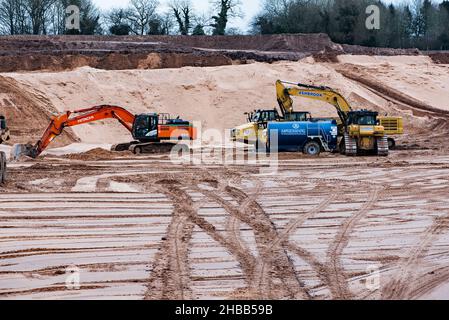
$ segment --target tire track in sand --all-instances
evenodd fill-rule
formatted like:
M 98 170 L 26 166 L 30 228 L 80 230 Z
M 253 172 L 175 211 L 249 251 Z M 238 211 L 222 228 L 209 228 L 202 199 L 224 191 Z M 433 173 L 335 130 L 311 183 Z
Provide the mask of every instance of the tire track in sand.
M 407 295 L 407 299 L 414 299 L 422 297 L 425 294 L 445 283 L 449 280 L 449 266 L 441 267 L 421 275 L 415 277 L 418 280 L 410 285 L 410 289 Z
M 429 250 L 432 244 L 441 232 L 449 228 L 449 214 L 440 217 L 436 217 L 433 222 L 423 233 L 419 241 L 402 260 L 399 265 L 399 269 L 396 276 L 384 287 L 382 294 L 382 299 L 406 299 L 411 291 L 413 282 L 416 278 L 415 271 L 425 253 Z
M 210 223 L 196 213 L 202 204 L 195 204 L 189 194 L 184 190 L 180 188 L 183 186 L 175 181 L 168 183 L 164 181 L 165 185 L 163 190 L 174 203 L 176 209 L 177 205 L 183 214 L 182 219 L 186 220 L 193 225 L 196 225 L 209 235 L 215 241 L 223 247 L 232 255 L 233 255 L 242 268 L 247 286 L 251 283 L 255 261 L 255 259 L 248 251 L 241 248 L 237 245 L 222 236 L 216 231 L 215 226 Z M 179 278 L 179 275 L 171 275 L 177 278 L 178 283 L 177 287 L 181 295 L 184 295 L 185 289 L 190 279 L 189 274 L 188 266 L 182 262 L 187 261 L 188 248 L 182 248 L 181 253 L 179 249 L 178 243 L 184 244 L 175 240 L 173 248 L 162 250 L 162 263 L 163 257 L 168 252 L 174 252 L 173 255 L 176 255 L 176 265 L 172 269 L 183 272 L 184 277 Z M 163 278 L 165 275 L 158 273 L 154 278 Z M 155 279 L 150 279 L 150 283 L 154 282 Z M 192 186 L 193 189 L 198 190 L 196 186 Z M 179 239 L 178 235 L 175 239 Z M 168 281 L 163 282 L 168 284 Z M 188 292 L 191 295 L 190 289 Z M 170 238 L 170 231 L 168 238 Z
M 246 252 L 250 256 L 252 261 L 252 265 L 249 284 L 254 283 L 254 268 L 256 264 L 256 259 L 247 245 L 242 238 L 241 231 L 241 220 L 235 215 L 230 214 L 226 228 L 229 239 L 233 245 L 237 247 L 240 252 Z M 259 182 L 256 187 L 255 191 L 243 202 L 240 208 L 241 211 L 245 211 L 250 203 L 251 201 L 255 201 L 261 192 L 263 188 L 262 183 Z
M 350 234 L 359 221 L 369 212 L 380 196 L 380 187 L 376 186 L 370 194 L 368 199 L 365 203 L 359 210 L 359 211 L 347 219 L 339 229 L 334 239 L 333 243 L 331 243 L 327 256 L 328 265 L 330 266 L 329 280 L 332 285 L 330 289 L 334 298 L 337 299 L 348 299 L 352 298 L 344 271 L 343 267 L 341 264 L 341 256 L 344 249 L 348 243 Z
M 329 269 L 322 263 L 318 260 L 308 251 L 300 247 L 289 242 L 288 237 L 300 226 L 306 221 L 322 210 L 338 197 L 339 193 L 335 193 L 325 199 L 315 207 L 308 212 L 290 221 L 283 232 L 275 239 L 273 243 L 261 256 L 269 255 L 270 251 L 277 245 L 281 245 L 288 249 L 308 263 L 317 274 L 321 281 L 330 288 L 332 287 L 328 274 L 329 274 Z M 269 277 L 267 273 L 267 262 L 259 257 L 257 264 L 259 267 L 255 276 L 258 279 L 255 286 L 259 291 L 263 291 L 269 282 Z M 233 215 L 229 218 L 233 223 L 232 227 L 229 231 L 230 235 L 233 239 L 233 241 L 240 242 L 240 230 L 239 221 L 241 220 Z M 239 210 L 245 212 L 245 211 L 250 203 L 256 200 L 257 196 L 262 190 L 262 184 L 260 181 L 257 185 L 255 193 L 248 196 L 242 203 Z M 246 246 L 242 244 L 241 247 L 245 248 Z
M 327 197 L 320 203 L 309 211 L 304 214 L 299 215 L 297 218 L 293 219 L 288 223 L 283 231 L 273 242 L 271 246 L 267 248 L 267 255 L 275 245 L 282 245 L 301 258 L 311 266 L 313 270 L 317 273 L 321 280 L 332 291 L 333 286 L 330 281 L 331 279 L 327 275 L 329 272 L 328 268 L 317 260 L 309 251 L 294 244 L 289 242 L 290 235 L 300 227 L 306 221 L 329 206 L 334 200 L 338 198 L 339 193 L 334 193 Z M 264 266 L 265 262 L 262 262 L 263 264 L 261 272 L 264 272 Z M 262 273 L 259 278 L 259 280 L 263 278 Z
M 227 185 L 224 189 L 229 194 L 238 201 L 242 208 L 244 204 L 245 211 L 233 208 L 221 198 L 222 205 L 232 214 L 235 214 L 238 218 L 250 226 L 254 231 L 259 252 L 259 258 L 255 270 L 255 274 L 258 275 L 258 281 L 254 283 L 253 288 L 263 299 L 278 298 L 309 299 L 310 295 L 304 287 L 296 274 L 294 266 L 286 251 L 279 242 L 271 246 L 271 242 L 279 237 L 276 228 L 264 210 L 259 204 L 240 189 Z M 275 286 L 273 291 L 270 289 L 273 282 L 274 278 L 278 278 L 283 284 Z M 276 264 L 272 263 L 276 260 Z M 217 198 L 214 194 L 213 197 Z
M 149 278 L 147 290 L 145 294 L 145 299 L 174 299 L 179 300 L 192 299 L 192 295 L 189 284 L 188 246 L 192 236 L 194 225 L 188 218 L 187 213 L 191 209 L 176 196 L 173 190 L 172 181 L 163 181 L 158 183 L 163 185 L 162 189 L 169 197 L 173 202 L 174 208 L 173 217 L 167 231 L 167 236 L 163 239 L 163 243 L 161 249 L 155 258 L 150 278 Z

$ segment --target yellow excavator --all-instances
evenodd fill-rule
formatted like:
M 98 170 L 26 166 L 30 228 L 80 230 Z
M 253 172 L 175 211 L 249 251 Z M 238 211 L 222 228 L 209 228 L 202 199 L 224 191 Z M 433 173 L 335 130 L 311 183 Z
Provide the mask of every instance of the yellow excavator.
M 10 139 L 10 133 L 8 128 L 6 124 L 6 120 L 4 116 L 0 114 L 0 144 Z M 6 179 L 6 155 L 4 152 L 0 151 L 0 184 L 4 183 Z
M 254 144 L 257 148 L 264 140 L 263 131 L 267 126 L 268 121 L 308 121 L 312 119 L 310 112 L 298 112 L 293 110 L 293 101 L 291 96 L 297 96 L 326 102 L 336 108 L 338 116 L 337 122 L 340 136 L 339 149 L 342 154 L 351 155 L 366 153 L 375 153 L 382 156 L 388 155 L 389 149 L 395 147 L 395 140 L 388 135 L 403 134 L 403 122 L 401 117 L 380 117 L 376 111 L 358 110 L 354 111 L 344 97 L 332 88 L 324 86 L 316 86 L 298 83 L 294 83 L 278 80 L 276 86 L 277 99 L 282 115 L 278 113 L 276 109 L 266 110 L 256 110 L 248 115 L 248 122 L 231 130 L 231 138 L 235 141 Z
M 281 109 L 288 113 L 293 111 L 293 101 L 291 96 L 297 96 L 326 102 L 334 106 L 339 117 L 337 123 L 339 130 L 339 134 L 342 138 L 340 144 L 340 153 L 348 155 L 354 155 L 366 153 L 375 153 L 382 156 L 388 155 L 390 148 L 394 148 L 395 144 L 395 140 L 390 135 L 403 134 L 403 121 L 402 117 L 379 116 L 378 112 L 367 110 L 353 110 L 345 98 L 339 93 L 330 87 L 322 86 L 316 86 L 298 83 L 293 83 L 277 80 L 276 85 L 277 99 Z

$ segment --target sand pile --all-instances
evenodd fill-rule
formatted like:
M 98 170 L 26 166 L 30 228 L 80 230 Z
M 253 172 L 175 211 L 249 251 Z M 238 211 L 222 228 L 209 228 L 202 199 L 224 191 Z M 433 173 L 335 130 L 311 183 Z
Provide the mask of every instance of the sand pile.
M 309 83 L 325 84 L 339 88 L 348 98 L 361 96 L 370 101 L 377 100 L 371 94 L 349 81 L 329 67 L 316 64 L 311 61 L 294 62 L 283 62 L 272 64 L 257 63 L 245 65 L 199 68 L 188 67 L 179 69 L 108 71 L 85 67 L 70 72 L 48 73 L 8 74 L 13 78 L 33 91 L 45 92 L 45 96 L 59 112 L 80 109 L 102 104 L 112 104 L 124 107 L 135 114 L 149 112 L 167 113 L 200 123 L 204 129 L 216 129 L 223 134 L 225 128 L 230 128 L 245 121 L 245 112 L 258 108 L 273 108 L 277 106 L 274 83 L 278 79 L 294 80 Z M 114 143 L 125 142 L 131 138 L 130 133 L 116 121 L 111 119 L 72 128 L 83 143 Z M 319 107 L 323 104 L 308 101 L 303 106 L 300 102 L 296 106 L 297 110 L 309 110 L 318 116 L 334 116 L 335 112 L 332 107 Z
M 88 151 L 80 153 L 75 153 L 64 155 L 63 157 L 67 159 L 76 160 L 90 161 L 111 159 L 117 156 L 118 155 L 122 156 L 125 155 L 132 155 L 132 153 L 128 152 L 123 152 L 119 153 L 106 150 L 102 148 L 95 148 Z
M 298 62 L 256 63 L 251 64 L 201 68 L 187 67 L 179 69 L 137 70 L 109 71 L 84 67 L 73 71 L 52 73 L 13 73 L 7 74 L 32 96 L 41 96 L 51 106 L 60 112 L 85 108 L 101 104 L 111 104 L 123 106 L 135 114 L 148 112 L 169 113 L 175 116 L 179 115 L 186 120 L 196 121 L 197 126 L 201 125 L 203 130 L 214 129 L 223 135 L 225 129 L 231 128 L 246 121 L 244 112 L 259 108 L 272 108 L 277 107 L 274 84 L 277 79 L 320 85 L 326 85 L 339 90 L 349 101 L 355 109 L 366 108 L 393 115 L 405 115 L 406 124 L 424 128 L 429 121 L 427 115 L 415 114 L 411 111 L 398 108 L 390 101 L 381 95 L 377 94 L 364 84 L 344 76 L 342 70 L 357 68 L 390 90 L 385 92 L 390 93 L 395 90 L 403 93 L 424 105 L 442 109 L 447 109 L 449 79 L 448 66 L 434 64 L 431 59 L 421 56 L 413 57 L 389 57 L 339 56 L 339 63 L 318 63 L 309 57 Z M 129 141 L 133 137 L 116 121 L 111 119 L 74 127 L 75 134 L 83 143 L 117 143 Z M 296 111 L 307 110 L 317 117 L 337 116 L 333 107 L 316 101 L 295 98 L 295 107 Z M 47 123 L 40 123 L 40 130 L 44 129 Z M 26 110 L 26 118 L 31 117 L 31 112 Z
M 58 111 L 45 96 L 41 92 L 34 90 L 30 90 L 25 86 L 22 85 L 12 78 L 8 77 L 0 76 L 0 113 L 6 117 L 8 125 L 11 131 L 11 139 L 8 143 L 12 144 L 17 143 L 23 143 L 34 142 L 39 139 L 49 122 L 51 113 L 57 113 Z M 62 145 L 76 141 L 78 139 L 69 128 L 65 133 L 58 138 L 55 142 L 54 146 Z

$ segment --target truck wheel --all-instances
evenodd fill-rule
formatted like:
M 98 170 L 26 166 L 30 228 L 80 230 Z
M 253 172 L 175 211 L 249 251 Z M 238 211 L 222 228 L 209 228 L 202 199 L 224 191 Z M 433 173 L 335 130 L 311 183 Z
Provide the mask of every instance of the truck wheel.
M 392 138 L 388 138 L 388 146 L 390 150 L 394 149 L 396 145 L 396 143 L 394 139 Z
M 303 149 L 303 153 L 308 155 L 315 156 L 319 155 L 321 151 L 321 147 L 319 143 L 315 141 L 310 141 L 308 142 L 307 142 Z

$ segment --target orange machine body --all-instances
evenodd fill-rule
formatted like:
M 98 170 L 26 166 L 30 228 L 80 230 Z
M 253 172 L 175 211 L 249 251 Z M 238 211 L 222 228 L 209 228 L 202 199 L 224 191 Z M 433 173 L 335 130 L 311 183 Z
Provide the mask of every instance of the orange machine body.
M 196 139 L 197 135 L 196 130 L 190 122 L 177 119 L 172 119 L 166 114 L 162 114 L 166 117 L 160 117 L 160 122 L 157 127 L 157 131 L 156 135 L 149 138 L 144 137 L 140 138 L 135 136 L 135 125 L 136 119 L 142 115 L 134 115 L 122 107 L 107 105 L 103 105 L 90 108 L 73 111 L 68 111 L 59 115 L 52 116 L 49 124 L 42 137 L 35 145 L 30 153 L 32 157 L 37 157 L 51 142 L 54 138 L 62 133 L 65 127 L 70 127 L 110 118 L 116 119 L 137 139 L 144 142 L 148 141 L 169 140 L 187 139 L 192 140 Z M 159 119 L 159 114 L 151 115 Z
M 171 125 L 163 124 L 159 124 L 158 127 L 158 138 L 161 140 L 175 140 L 180 138 L 194 140 L 197 138 L 197 132 L 196 128 L 192 125 L 177 125 L 169 124 Z

